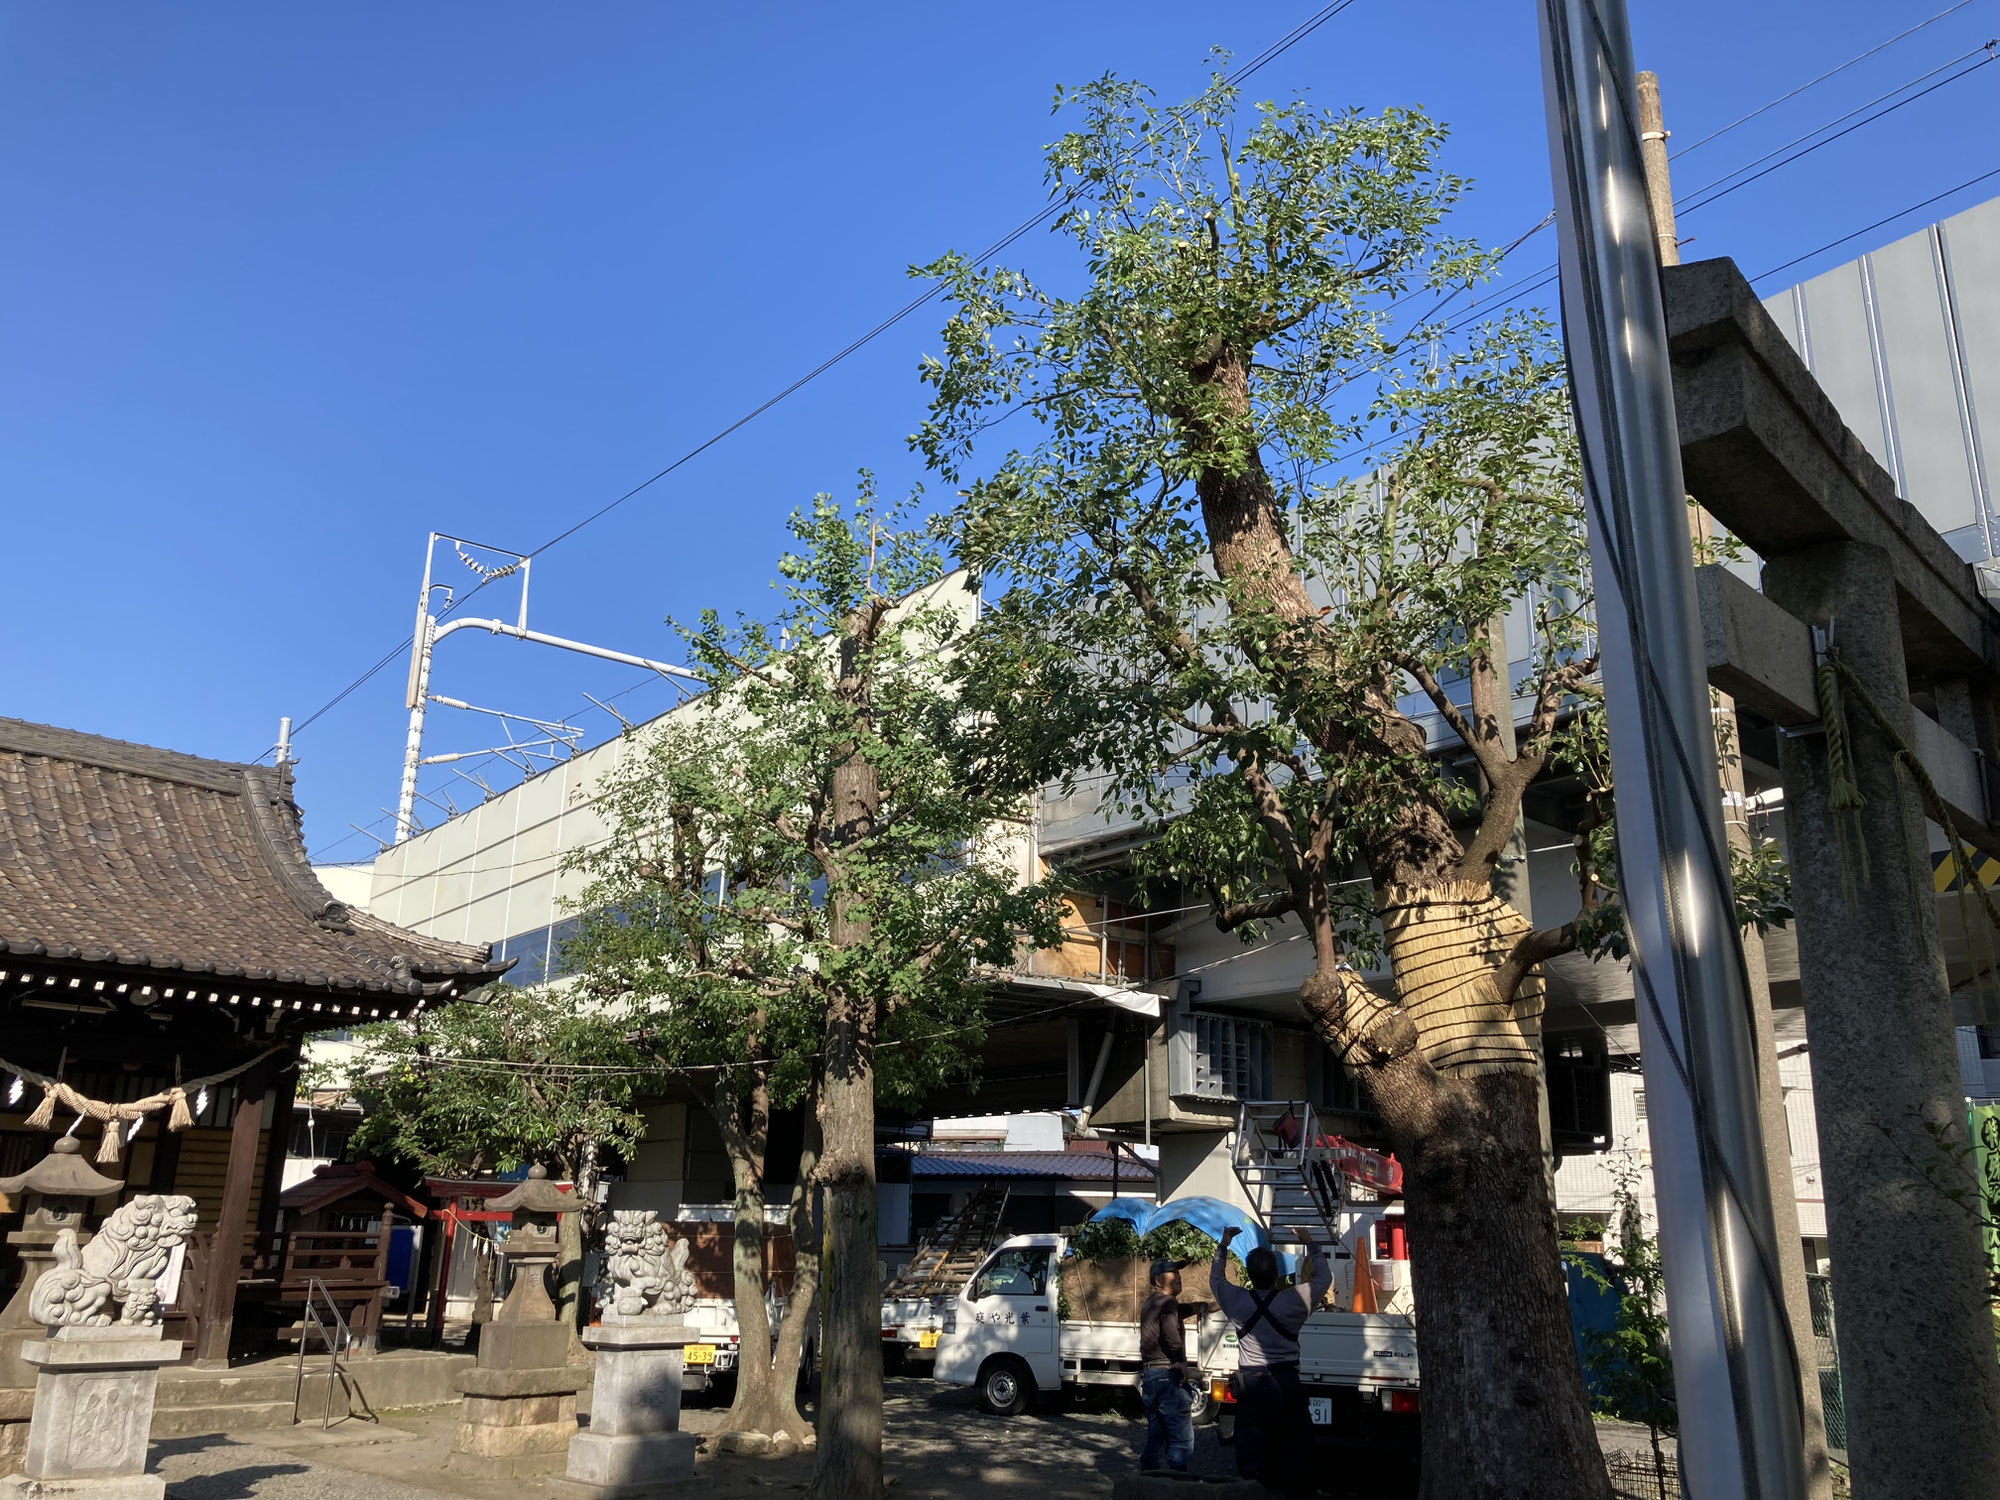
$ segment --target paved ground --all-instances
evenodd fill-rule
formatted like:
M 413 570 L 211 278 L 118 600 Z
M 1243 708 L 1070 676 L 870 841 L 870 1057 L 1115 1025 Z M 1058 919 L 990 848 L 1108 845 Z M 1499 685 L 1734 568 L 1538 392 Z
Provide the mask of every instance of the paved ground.
M 897 1500 L 1062 1500 L 1109 1495 L 1114 1475 L 1134 1471 L 1144 1429 L 1135 1412 L 1116 1400 L 1077 1401 L 1012 1420 L 988 1416 L 968 1389 L 938 1386 L 928 1380 L 895 1378 L 887 1381 L 887 1471 Z M 352 1421 L 325 1432 L 315 1425 L 235 1436 L 178 1439 L 154 1444 L 157 1471 L 167 1479 L 169 1500 L 426 1500 L 442 1493 L 477 1500 L 545 1500 L 549 1490 L 538 1480 L 480 1481 L 449 1474 L 445 1468 L 455 1411 L 448 1409 L 386 1413 L 379 1425 Z M 756 1459 L 703 1452 L 697 1462 L 701 1500 L 740 1500 L 804 1491 L 811 1473 L 812 1458 Z M 1233 1454 L 1210 1428 L 1197 1430 L 1196 1472 L 1234 1476 Z M 683 1427 L 702 1437 L 721 1428 L 721 1407 L 690 1403 Z M 1607 1423 L 1601 1433 L 1607 1447 L 1645 1447 L 1644 1431 Z

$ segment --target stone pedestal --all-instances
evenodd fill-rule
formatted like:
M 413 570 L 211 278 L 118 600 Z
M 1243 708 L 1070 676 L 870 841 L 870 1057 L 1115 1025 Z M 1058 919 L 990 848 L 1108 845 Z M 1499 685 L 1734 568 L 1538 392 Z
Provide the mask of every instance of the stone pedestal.
M 455 1472 L 500 1478 L 556 1473 L 562 1469 L 571 1439 L 577 1434 L 576 1394 L 587 1379 L 586 1372 L 568 1366 L 569 1336 L 565 1326 L 552 1321 L 494 1321 L 483 1328 L 478 1366 L 457 1377 L 464 1400 L 447 1467 Z
M 635 1500 L 674 1492 L 693 1480 L 696 1440 L 678 1429 L 682 1387 L 683 1347 L 691 1340 L 681 1316 L 624 1320 L 610 1318 L 585 1332 L 583 1341 L 597 1353 L 590 1426 L 570 1440 L 566 1473 L 549 1487 L 567 1500 Z
M 57 1234 L 51 1231 L 30 1229 L 11 1233 L 6 1239 L 19 1250 L 22 1272 L 15 1294 L 0 1315 L 0 1388 L 33 1389 L 39 1372 L 22 1357 L 21 1351 L 26 1345 L 42 1343 L 49 1330 L 29 1316 L 28 1307 L 34 1285 L 53 1263 L 52 1247 Z M 87 1243 L 87 1238 L 79 1235 L 79 1243 Z
M 181 1343 L 162 1339 L 158 1325 L 65 1326 L 42 1344 L 23 1346 L 22 1357 L 39 1370 L 23 1472 L 0 1481 L 0 1500 L 58 1500 L 164 1500 L 164 1480 L 144 1472 L 159 1369 L 179 1359 Z

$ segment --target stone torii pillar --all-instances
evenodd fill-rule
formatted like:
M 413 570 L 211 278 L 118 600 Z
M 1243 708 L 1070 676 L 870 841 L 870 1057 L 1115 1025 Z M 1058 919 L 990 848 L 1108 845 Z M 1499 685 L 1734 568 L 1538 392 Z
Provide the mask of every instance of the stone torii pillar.
M 1894 765 L 1895 747 L 1862 706 L 1849 702 L 1846 714 L 1852 774 L 1866 802 L 1851 815 L 1830 810 L 1827 734 L 1782 736 L 1779 746 L 1792 859 L 1793 900 L 1825 1184 L 1842 1388 L 1859 1420 L 1848 1433 L 1850 1465 L 1860 1493 L 1925 1495 L 1935 1500 L 2000 1495 L 2000 1369 L 1985 1289 L 1987 1274 L 1979 1220 L 1925 1171 L 1955 1172 L 1949 1152 L 1969 1144 L 1946 969 L 1933 896 L 1925 812 L 1913 782 Z M 1765 594 L 1795 617 L 1820 624 L 1907 744 L 1916 738 L 1894 587 L 1882 550 L 1842 540 L 1773 558 L 1764 571 Z

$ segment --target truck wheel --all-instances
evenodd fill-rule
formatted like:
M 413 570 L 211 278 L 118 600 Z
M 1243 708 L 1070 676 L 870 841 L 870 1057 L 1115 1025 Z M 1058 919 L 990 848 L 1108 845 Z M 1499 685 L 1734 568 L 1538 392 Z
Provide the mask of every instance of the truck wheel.
M 1210 1425 L 1216 1421 L 1218 1404 L 1212 1400 L 1210 1387 L 1205 1380 L 1190 1388 L 1191 1403 L 1190 1414 L 1192 1425 L 1198 1427 Z
M 1027 1411 L 1034 1399 L 1035 1385 L 1031 1372 L 1023 1361 L 1012 1357 L 1000 1357 L 991 1361 L 982 1372 L 979 1385 L 980 1398 L 987 1410 L 996 1416 L 1011 1417 Z

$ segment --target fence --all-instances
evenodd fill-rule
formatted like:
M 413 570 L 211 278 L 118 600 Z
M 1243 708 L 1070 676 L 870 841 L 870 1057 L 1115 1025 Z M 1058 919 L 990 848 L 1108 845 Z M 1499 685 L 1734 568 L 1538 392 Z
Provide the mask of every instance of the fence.
M 1662 1453 L 1657 1459 L 1649 1452 L 1620 1451 L 1607 1457 L 1607 1467 L 1614 1495 L 1620 1500 L 1683 1500 L 1675 1455 Z
M 1847 1447 L 1840 1375 L 1834 1339 L 1834 1309 L 1830 1278 L 1822 1274 L 1809 1274 L 1806 1278 L 1828 1448 L 1843 1454 Z

